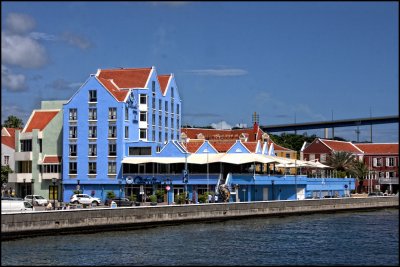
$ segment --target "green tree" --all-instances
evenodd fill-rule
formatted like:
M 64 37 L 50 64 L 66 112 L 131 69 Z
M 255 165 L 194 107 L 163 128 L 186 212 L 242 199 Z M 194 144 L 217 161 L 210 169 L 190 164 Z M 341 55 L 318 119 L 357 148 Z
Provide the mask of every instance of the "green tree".
M 368 174 L 369 172 L 367 165 L 363 162 L 357 161 L 355 161 L 350 170 L 350 172 L 359 182 L 359 186 L 361 186 L 363 182 L 363 181 Z M 359 192 L 358 188 L 356 191 Z
M 344 172 L 347 174 L 345 175 L 350 175 L 351 171 L 356 160 L 353 154 L 349 152 L 343 151 L 335 151 L 330 154 L 327 158 L 327 160 L 326 165 L 330 166 L 335 170 L 339 172 Z
M 115 198 L 115 194 L 114 191 L 107 191 L 107 198 L 110 199 L 114 199 Z
M 299 152 L 303 146 L 304 142 L 306 142 L 310 143 L 314 141 L 317 136 L 315 135 L 308 136 L 306 133 L 302 135 L 292 134 L 282 133 L 279 137 L 279 135 L 270 134 L 270 138 L 271 138 L 273 142 L 283 147 Z
M 4 122 L 2 126 L 4 127 L 11 128 L 23 128 L 24 125 L 22 120 L 16 116 L 10 115 Z
M 13 170 L 8 166 L 10 165 L 4 165 L 6 166 L 1 166 L 1 184 L 7 183 L 8 181 L 8 175 L 9 173 L 13 173 Z

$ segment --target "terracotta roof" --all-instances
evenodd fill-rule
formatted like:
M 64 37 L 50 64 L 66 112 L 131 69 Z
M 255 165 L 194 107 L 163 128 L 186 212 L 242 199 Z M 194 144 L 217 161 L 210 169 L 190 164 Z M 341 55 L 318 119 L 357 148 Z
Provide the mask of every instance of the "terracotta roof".
M 171 76 L 170 74 L 168 75 L 159 75 L 157 76 L 160 86 L 162 94 L 164 95 L 167 89 L 168 82 Z
M 118 89 L 125 88 L 145 88 L 148 79 L 151 72 L 152 68 L 129 68 L 125 69 L 101 70 L 99 70 L 97 77 L 99 78 L 108 79 L 108 80 L 112 79 L 115 84 L 120 88 Z
M 43 159 L 43 164 L 60 164 L 61 162 L 61 156 L 49 156 L 45 155 Z
M 359 154 L 363 152 L 353 144 L 351 142 L 347 142 L 334 140 L 320 139 L 321 143 L 322 142 L 332 150 L 335 151 L 343 151 Z
M 354 145 L 356 146 L 360 149 L 366 154 L 399 154 L 399 144 L 397 143 L 358 143 Z
M 257 142 L 242 142 L 245 147 L 252 153 L 255 153 L 256 151 L 257 146 Z
M 261 140 L 261 135 L 263 134 L 258 134 L 258 136 L 257 140 L 256 140 L 254 136 L 254 132 L 252 128 L 241 129 L 227 130 L 212 129 L 196 128 L 183 128 L 182 127 L 181 132 L 186 134 L 190 139 L 198 139 L 197 135 L 201 133 L 202 134 L 203 134 L 206 140 L 239 140 L 242 134 L 243 134 L 248 137 L 248 142 L 260 140 Z
M 37 129 L 41 132 L 47 125 L 59 112 L 59 110 L 55 111 L 50 111 L 34 110 L 29 120 L 27 125 L 25 126 L 25 130 L 22 132 L 32 132 L 33 129 Z
M 15 149 L 15 131 L 18 130 L 22 130 L 19 128 L 6 128 L 5 126 L 5 128 L 9 134 L 9 137 L 8 135 L 6 136 L 2 135 L 1 138 L 1 143 L 8 146 L 9 147 L 13 149 Z
M 236 141 L 222 141 L 224 142 L 218 141 L 210 141 L 210 144 L 220 153 L 224 153 L 226 152 L 234 145 Z
M 194 153 L 199 149 L 202 144 L 203 146 L 204 141 L 202 142 L 190 142 L 190 141 L 186 143 L 187 147 L 188 148 L 186 148 L 189 153 Z M 185 143 L 181 143 L 184 148 L 185 148 Z
M 119 101 L 124 101 L 126 97 L 129 92 L 130 91 L 125 89 L 121 90 L 117 87 L 115 85 L 112 81 L 113 80 L 109 80 L 102 78 L 98 78 L 99 80 L 112 95 Z
M 145 88 L 147 82 L 149 78 L 152 68 L 129 68 L 125 69 L 99 70 L 96 76 L 99 80 L 114 97 L 119 101 L 124 101 L 126 97 L 129 92 L 130 91 L 126 89 L 137 88 Z

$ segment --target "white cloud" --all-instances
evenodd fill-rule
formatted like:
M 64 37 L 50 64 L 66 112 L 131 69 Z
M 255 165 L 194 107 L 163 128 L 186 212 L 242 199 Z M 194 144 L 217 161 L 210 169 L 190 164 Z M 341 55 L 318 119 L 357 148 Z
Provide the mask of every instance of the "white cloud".
M 73 89 L 76 90 L 83 84 L 81 83 L 72 83 L 65 80 L 61 78 L 56 80 L 55 80 L 49 84 L 46 85 L 47 87 L 52 88 L 58 90 L 69 90 Z
M 33 29 L 36 25 L 35 20 L 31 17 L 27 15 L 23 14 L 15 13 L 9 13 L 6 19 L 6 25 L 9 31 L 13 32 L 14 33 L 24 33 L 28 32 Z
M 227 68 L 223 69 L 205 69 L 189 70 L 185 71 L 191 73 L 198 75 L 202 75 L 221 76 L 242 76 L 248 74 L 248 71 L 241 69 L 232 69 Z
M 22 74 L 15 74 L 11 73 L 9 69 L 3 65 L 2 64 L 1 77 L 1 85 L 6 89 L 12 91 L 23 91 L 27 89 L 28 88 L 26 84 L 26 77 Z
M 47 63 L 48 59 L 45 48 L 35 40 L 29 37 L 19 35 L 9 34 L 5 32 L 2 32 L 1 53 L 2 59 L 2 63 L 13 65 L 25 68 L 36 68 L 41 67 Z
M 55 41 L 59 39 L 54 35 L 49 34 L 40 32 L 32 32 L 28 35 L 32 38 L 36 40 L 42 40 L 51 41 Z
M 212 123 L 209 125 L 215 129 L 232 129 L 232 126 L 225 121 L 220 121 L 222 122 L 214 123 Z
M 92 43 L 87 39 L 85 37 L 79 36 L 73 33 L 69 32 L 65 32 L 62 36 L 62 40 L 66 41 L 68 44 L 79 47 L 79 48 L 84 50 L 92 46 Z

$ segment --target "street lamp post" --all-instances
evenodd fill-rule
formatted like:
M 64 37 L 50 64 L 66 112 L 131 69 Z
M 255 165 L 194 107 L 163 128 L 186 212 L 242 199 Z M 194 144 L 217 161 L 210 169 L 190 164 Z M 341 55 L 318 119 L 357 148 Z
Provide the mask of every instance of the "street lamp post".
M 121 188 L 122 184 L 122 180 L 120 179 L 118 180 L 119 186 L 119 200 L 118 207 L 122 206 L 121 205 L 121 200 L 122 186 Z
M 78 193 L 79 195 L 80 193 L 80 181 L 81 180 L 77 179 L 77 188 L 76 186 Z
M 26 180 L 27 179 L 23 178 L 24 190 L 24 196 L 23 197 L 27 196 L 26 195 L 26 186 L 25 182 L 26 184 Z
M 206 152 L 207 160 L 207 203 L 209 199 L 208 200 L 209 190 L 209 170 L 208 155 L 208 147 L 205 152 Z
M 33 199 L 34 191 L 34 178 L 31 178 L 31 186 L 32 200 L 32 204 L 31 202 L 32 206 L 32 211 L 33 209 L 34 203 Z
M 183 174 L 184 178 L 183 179 L 185 186 L 185 203 L 188 198 L 187 193 L 188 174 L 187 157 L 188 150 L 187 147 L 187 137 L 183 139 L 185 143 L 185 168 Z
M 56 185 L 57 178 L 52 178 L 53 188 L 53 210 L 55 210 L 55 183 Z

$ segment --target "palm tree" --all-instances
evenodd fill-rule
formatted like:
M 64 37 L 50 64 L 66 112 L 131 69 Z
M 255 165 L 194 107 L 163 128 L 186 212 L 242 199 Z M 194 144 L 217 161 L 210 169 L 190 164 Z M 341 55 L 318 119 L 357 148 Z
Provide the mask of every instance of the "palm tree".
M 359 186 L 362 186 L 363 181 L 366 176 L 368 175 L 369 171 L 367 165 L 363 162 L 359 161 L 355 161 L 353 165 L 351 169 L 350 168 L 350 173 L 358 180 L 359 184 Z M 356 191 L 359 192 L 358 188 Z
M 333 151 L 327 158 L 327 165 L 331 166 L 335 171 L 341 172 L 350 173 L 350 169 L 351 171 L 353 165 L 356 160 L 355 156 L 352 153 L 344 151 Z

